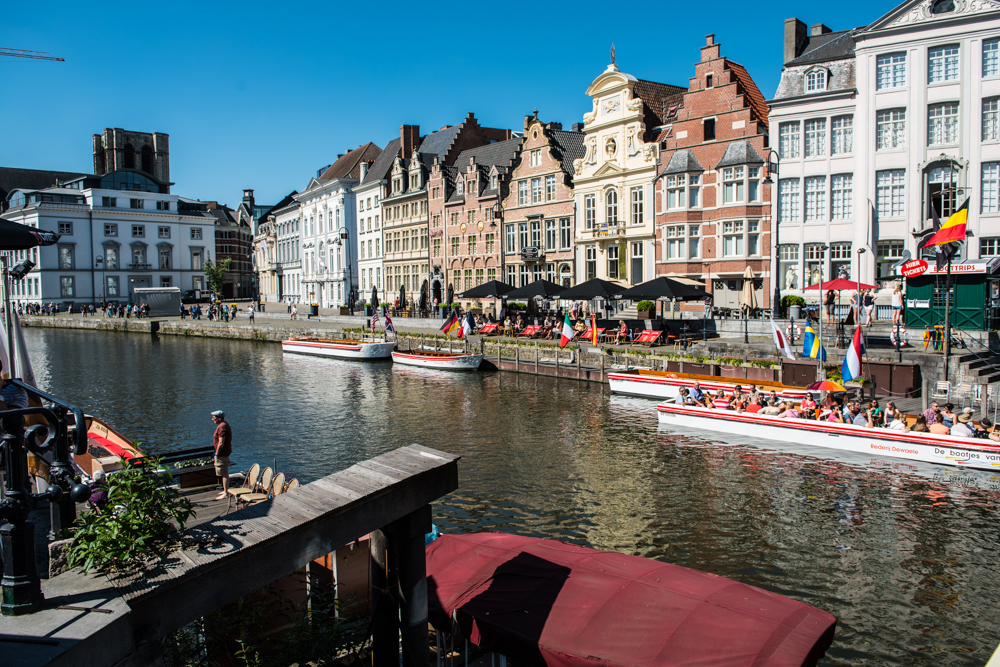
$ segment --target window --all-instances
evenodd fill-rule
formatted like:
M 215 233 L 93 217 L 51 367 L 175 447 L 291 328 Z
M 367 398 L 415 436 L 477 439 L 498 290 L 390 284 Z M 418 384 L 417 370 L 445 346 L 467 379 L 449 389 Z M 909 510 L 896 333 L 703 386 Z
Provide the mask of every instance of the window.
M 170 231 L 171 231 L 169 226 L 158 226 L 158 238 L 165 239 L 170 239 Z
M 58 233 L 61 235 L 72 235 L 73 233 L 72 228 L 73 230 L 72 222 L 67 222 L 59 221 L 58 224 Z
M 144 208 L 143 204 L 143 200 L 139 199 L 130 199 L 130 208 L 135 209 L 142 209 Z
M 118 224 L 109 223 L 104 225 L 104 232 L 105 236 L 110 237 L 117 237 L 118 233 Z
M 60 244 L 58 247 L 59 265 L 59 269 L 64 270 L 72 270 L 75 268 L 74 245 L 70 244 Z
M 541 149 L 534 149 L 529 152 L 529 166 L 536 167 L 541 165 Z
M 547 219 L 545 222 L 545 246 L 547 251 L 555 251 L 557 248 L 556 244 L 557 240 L 556 224 L 556 220 L 552 219 Z
M 60 277 L 60 286 L 61 288 L 60 293 L 62 298 L 75 298 L 75 278 L 71 276 Z
M 876 150 L 905 148 L 905 123 L 906 109 L 899 108 L 883 110 L 876 113 L 876 123 L 877 127 Z
M 903 255 L 904 249 L 904 241 L 900 240 L 888 240 L 876 242 L 877 272 L 877 277 L 890 277 L 893 273 L 893 265 L 898 262 Z
M 685 230 L 685 226 L 681 225 L 679 226 L 669 226 L 665 228 L 667 238 L 666 240 L 667 260 L 684 259 Z
M 617 279 L 619 276 L 619 245 L 613 244 L 608 246 L 606 250 L 607 260 L 607 274 L 609 279 Z
M 957 80 L 958 78 L 959 45 L 949 45 L 930 49 L 928 53 L 928 79 L 929 83 L 933 83 Z
M 567 250 L 571 247 L 572 237 L 572 230 L 570 218 L 563 218 L 559 220 L 560 226 L 560 249 Z
M 706 119 L 703 121 L 704 139 L 706 141 L 715 140 L 715 119 Z
M 807 72 L 806 79 L 806 88 L 807 92 L 826 91 L 827 83 L 827 74 L 826 70 L 820 69 Z
M 432 226 L 435 228 L 440 228 L 441 220 L 441 216 L 439 215 L 434 215 L 432 218 Z
M 781 280 L 779 287 L 791 290 L 799 289 L 798 265 L 799 255 L 799 245 L 781 245 L 779 248 L 779 276 Z
M 191 240 L 202 240 L 202 228 L 198 227 L 191 227 L 190 234 Z
M 982 213 L 991 213 L 1000 212 L 1000 163 L 994 162 L 982 163 L 981 208 Z
M 761 198 L 760 181 L 760 167 L 748 167 L 747 194 L 747 202 L 760 202 Z
M 468 211 L 467 217 L 467 221 L 469 226 L 474 226 L 476 223 L 476 212 L 476 210 Z
M 477 237 L 476 235 L 469 235 L 467 240 L 468 242 L 468 253 L 471 257 L 476 255 Z
M 613 188 L 607 190 L 605 195 L 606 209 L 606 222 L 609 224 L 617 224 L 618 220 L 618 198 L 617 191 Z
M 519 248 L 523 249 L 524 248 L 530 245 L 528 238 L 528 224 L 525 222 L 523 222 L 518 224 L 518 234 Z
M 745 194 L 744 177 L 744 166 L 726 168 L 723 170 L 724 192 L 724 202 L 728 204 L 740 202 L 744 201 Z
M 747 222 L 748 231 L 747 238 L 747 254 L 750 256 L 756 256 L 760 255 L 760 237 L 759 232 L 760 222 L 757 220 L 751 220 Z
M 527 265 L 523 264 L 519 266 L 519 286 L 523 287 L 529 283 L 530 279 Z
M 700 225 L 690 225 L 688 229 L 688 258 L 693 259 L 700 257 Z
M 117 201 L 115 197 L 102 197 L 102 207 L 117 207 Z
M 723 222 L 724 246 L 724 255 L 728 257 L 741 256 L 744 254 L 744 240 L 743 236 L 744 228 L 744 223 L 740 221 Z
M 157 200 L 156 203 L 156 209 L 163 211 L 170 211 L 170 202 Z
M 906 56 L 905 52 L 900 52 L 882 55 L 877 57 L 876 86 L 878 90 L 906 87 Z
M 535 219 L 530 222 L 531 234 L 531 246 L 537 248 L 541 248 L 541 227 L 540 220 Z
M 667 176 L 667 210 L 672 209 L 683 208 L 685 204 L 685 192 L 684 188 L 686 181 L 686 176 L 684 174 L 673 176 Z
M 876 172 L 876 209 L 879 217 L 900 217 L 904 215 L 905 195 L 905 170 L 887 170 Z
M 591 194 L 584 197 L 584 207 L 585 229 L 589 230 L 594 229 L 596 221 L 596 195 Z
M 505 252 L 509 254 L 516 252 L 516 232 L 514 224 L 510 224 L 506 226 L 506 245 Z
M 783 159 L 800 157 L 800 122 L 795 122 L 781 123 L 779 126 L 779 155 Z
M 451 220 L 451 225 L 456 227 L 459 223 L 459 214 L 457 213 L 452 213 L 450 218 Z
M 954 144 L 958 142 L 958 102 L 939 103 L 928 106 L 928 146 Z
M 644 223 L 644 187 L 631 187 L 631 224 L 636 225 L 640 225 Z
M 590 280 L 596 278 L 596 262 L 597 250 L 596 246 L 590 245 L 585 247 L 585 270 L 586 280 Z
M 459 253 L 460 237 L 451 237 L 451 252 L 452 256 L 457 256 Z
M 105 268 L 108 270 L 118 270 L 118 247 L 109 245 L 105 247 Z
M 201 271 L 203 267 L 202 260 L 202 251 L 199 249 L 192 249 L 191 256 L 192 270 Z
M 711 73 L 707 73 L 705 79 L 705 88 L 709 88 L 713 87 L 713 74 Z
M 541 202 L 542 198 L 542 188 L 541 184 L 542 182 L 540 178 L 532 178 L 531 181 L 531 203 L 537 203 Z
M 119 276 L 107 276 L 106 281 L 106 288 L 105 292 L 107 297 L 119 297 Z
M 805 157 L 815 157 L 825 155 L 826 139 L 826 119 L 813 119 L 805 122 Z
M 1000 39 L 989 39 L 983 41 L 982 68 L 982 76 L 984 77 L 1000 75 L 1000 44 Z
M 485 245 L 486 247 L 485 252 L 491 255 L 495 253 L 495 236 L 493 233 L 485 234 Z
M 799 222 L 800 218 L 800 183 L 798 179 L 784 179 L 779 181 L 779 222 Z
M 925 214 L 927 220 L 931 220 L 933 216 L 932 209 L 936 210 L 940 216 L 941 220 L 946 220 L 957 208 L 957 178 L 960 168 L 956 165 L 951 163 L 931 168 L 926 174 L 927 187 L 926 192 L 927 207 Z
M 140 238 L 144 237 L 144 225 L 132 225 L 132 236 L 136 238 Z
M 830 279 L 837 278 L 850 279 L 851 243 L 830 243 L 831 270 L 830 275 Z
M 556 199 L 556 179 L 554 175 L 545 176 L 545 201 L 552 201 Z
M 691 174 L 689 180 L 690 185 L 688 189 L 688 206 L 691 208 L 696 208 L 700 206 L 700 187 L 698 187 L 700 182 L 700 174 Z
M 526 205 L 528 202 L 528 183 L 526 180 L 518 181 L 518 205 Z
M 1000 140 L 1000 125 L 998 121 L 1000 106 L 1000 98 L 994 97 L 983 99 L 982 120 L 982 140 L 987 141 L 994 140 Z
M 805 177 L 805 222 L 816 222 L 825 220 L 826 202 L 826 176 L 821 176 L 817 177 Z
M 849 115 L 834 117 L 831 121 L 831 154 L 834 155 L 851 153 L 853 150 L 853 116 Z
M 993 257 L 1000 256 L 1000 237 L 980 238 L 980 257 Z
M 160 248 L 158 253 L 159 263 L 159 270 L 171 270 L 171 248 Z
M 805 284 L 810 285 L 820 284 L 824 281 L 825 265 L 825 253 L 822 246 L 823 244 L 814 243 L 804 245 L 804 275 L 803 280 Z
M 852 218 L 853 210 L 853 199 L 852 174 L 840 174 L 831 177 L 831 220 L 848 220 Z

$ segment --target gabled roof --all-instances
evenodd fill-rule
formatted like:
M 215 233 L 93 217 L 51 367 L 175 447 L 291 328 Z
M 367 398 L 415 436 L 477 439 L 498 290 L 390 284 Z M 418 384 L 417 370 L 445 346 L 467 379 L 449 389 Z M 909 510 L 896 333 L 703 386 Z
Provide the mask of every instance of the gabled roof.
M 688 88 L 638 79 L 633 87 L 634 94 L 643 100 L 645 108 L 644 113 L 644 122 L 648 132 L 653 128 L 663 124 L 666 116 L 666 112 L 670 104 L 682 102 L 684 94 Z
M 749 140 L 744 139 L 731 142 L 727 147 L 724 156 L 716 166 L 717 169 L 727 166 L 754 164 L 763 164 L 764 161 L 754 148 Z
M 797 66 L 853 58 L 855 45 L 854 33 L 861 28 L 808 36 L 802 51 L 797 57 L 784 64 L 788 66 Z
M 297 208 L 301 205 L 294 197 L 299 193 L 296 191 L 292 191 L 274 206 L 261 216 L 261 220 L 266 220 L 267 217 L 271 215 L 275 215 L 286 208 Z
M 573 164 L 576 159 L 582 159 L 586 152 L 584 142 L 585 136 L 583 132 L 572 132 L 559 130 L 555 130 L 551 132 L 561 154 L 561 162 L 563 171 L 570 175 L 575 175 L 575 170 Z
M 443 172 L 453 178 L 458 178 L 465 173 L 471 157 L 480 173 L 487 174 L 490 167 L 496 166 L 504 173 L 514 160 L 522 142 L 521 136 L 504 141 L 501 141 L 471 149 L 466 150 L 459 154 L 454 165 L 455 172 L 447 169 Z M 479 179 L 482 189 L 480 194 L 486 194 L 488 182 L 484 179 Z M 462 198 L 452 193 L 448 201 Z
M 385 147 L 369 169 L 365 179 L 362 184 L 364 185 L 386 179 L 399 152 L 400 148 L 400 138 L 393 138 Z
M 766 130 L 768 122 L 768 116 L 769 108 L 764 97 L 754 81 L 745 68 L 741 65 L 726 58 L 726 63 L 737 79 L 740 92 L 742 92 L 747 103 L 751 109 L 753 118 L 762 122 Z
M 358 179 L 360 175 L 360 163 L 365 162 L 374 162 L 383 151 L 371 141 L 339 157 L 320 177 L 320 180 L 332 180 L 344 178 Z
M 682 149 L 674 152 L 669 160 L 667 165 L 661 173 L 661 175 L 668 174 L 695 172 L 703 172 L 706 170 L 700 164 L 691 150 L 687 149 Z

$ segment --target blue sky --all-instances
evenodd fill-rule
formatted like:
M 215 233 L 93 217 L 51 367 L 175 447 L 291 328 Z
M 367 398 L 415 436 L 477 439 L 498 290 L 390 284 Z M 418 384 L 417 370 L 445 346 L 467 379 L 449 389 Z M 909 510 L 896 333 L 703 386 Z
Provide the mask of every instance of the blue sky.
M 686 86 L 706 34 L 715 33 L 724 55 L 746 66 L 767 99 L 773 96 L 781 73 L 783 20 L 794 15 L 809 24 L 822 22 L 836 30 L 870 23 L 899 3 L 882 0 L 823 11 L 813 3 L 780 1 L 758 5 L 722 0 L 712 3 L 667 3 L 660 11 L 643 4 L 626 11 L 612 3 L 352 3 L 82 2 L 6 3 L 0 28 L 0 46 L 48 51 L 67 60 L 63 63 L 1 57 L 0 76 L 4 84 L 2 166 L 91 172 L 91 135 L 108 126 L 170 134 L 172 190 L 179 195 L 237 205 L 246 186 L 255 189 L 258 203 L 274 203 L 289 191 L 301 189 L 316 170 L 369 139 L 381 146 L 398 134 L 400 124 L 419 124 L 423 133 L 456 123 L 472 110 L 483 125 L 518 129 L 536 106 L 542 119 L 572 124 L 590 109 L 584 90 L 609 62 L 609 46 L 615 42 L 619 68 L 639 78 Z

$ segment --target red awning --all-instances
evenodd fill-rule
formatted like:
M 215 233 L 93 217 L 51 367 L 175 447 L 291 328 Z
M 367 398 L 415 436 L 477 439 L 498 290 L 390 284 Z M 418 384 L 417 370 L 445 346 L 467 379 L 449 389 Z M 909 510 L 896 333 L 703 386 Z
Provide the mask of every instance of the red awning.
M 427 547 L 428 600 L 431 623 L 444 630 L 458 631 L 472 643 L 542 667 L 651 666 L 661 665 L 787 667 L 816 664 L 833 641 L 836 620 L 832 615 L 800 602 L 722 577 L 658 561 L 538 539 L 499 533 L 444 535 Z
M 807 286 L 802 289 L 807 290 L 830 290 L 839 291 L 844 290 L 873 289 L 879 289 L 878 286 L 861 283 L 842 278 L 838 278 L 824 283 Z

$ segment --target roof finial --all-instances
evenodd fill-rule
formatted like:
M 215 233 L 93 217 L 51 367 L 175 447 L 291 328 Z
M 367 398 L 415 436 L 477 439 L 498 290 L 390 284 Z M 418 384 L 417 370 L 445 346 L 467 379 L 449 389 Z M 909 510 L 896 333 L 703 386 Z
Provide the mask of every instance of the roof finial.
M 610 52 L 611 58 L 611 62 L 612 64 L 616 64 L 616 59 L 615 48 L 614 43 L 612 43 Z
M 537 119 L 538 117 L 538 111 L 537 107 L 535 108 L 534 109 L 534 118 Z

